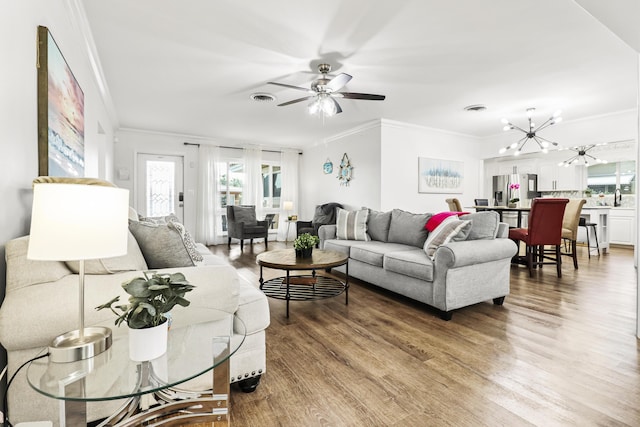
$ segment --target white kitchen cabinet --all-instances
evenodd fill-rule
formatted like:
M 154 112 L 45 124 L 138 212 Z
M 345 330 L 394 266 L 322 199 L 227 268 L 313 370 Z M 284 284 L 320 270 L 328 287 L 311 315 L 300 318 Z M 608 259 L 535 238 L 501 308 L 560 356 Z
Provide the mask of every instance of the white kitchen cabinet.
M 577 191 L 582 190 L 585 186 L 583 182 L 583 166 L 568 166 L 570 167 L 559 166 L 555 163 L 544 163 L 539 165 L 538 170 L 538 191 Z
M 615 244 L 630 245 L 635 245 L 635 209 L 629 208 L 612 208 L 610 212 L 610 242 Z

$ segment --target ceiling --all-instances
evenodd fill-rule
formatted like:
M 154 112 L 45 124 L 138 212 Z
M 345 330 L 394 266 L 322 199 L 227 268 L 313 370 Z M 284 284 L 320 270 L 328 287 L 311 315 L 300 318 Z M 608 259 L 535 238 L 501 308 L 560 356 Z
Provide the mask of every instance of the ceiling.
M 383 118 L 482 137 L 501 133 L 501 117 L 524 123 L 527 107 L 536 107 L 540 120 L 561 108 L 566 121 L 636 108 L 638 54 L 572 0 L 458 0 L 454 1 L 428 0 L 327 0 L 319 1 L 297 0 L 187 0 L 82 0 L 119 128 L 147 130 L 282 147 L 302 147 L 376 119 Z M 308 88 L 320 62 L 331 63 L 334 74 L 344 72 L 354 76 L 344 90 L 387 95 L 386 101 L 339 100 L 343 113 L 327 119 L 307 114 L 305 101 L 281 108 L 275 104 L 301 97 L 302 92 L 267 84 L 269 80 Z M 277 96 L 274 103 L 251 101 L 250 94 L 263 91 Z M 464 112 L 465 105 L 484 104 L 488 109 L 482 112 Z

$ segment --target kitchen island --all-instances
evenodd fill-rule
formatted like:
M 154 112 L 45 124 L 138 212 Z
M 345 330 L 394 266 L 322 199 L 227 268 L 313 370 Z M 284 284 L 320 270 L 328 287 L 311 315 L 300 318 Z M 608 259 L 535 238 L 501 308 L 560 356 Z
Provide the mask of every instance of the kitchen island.
M 596 224 L 597 238 L 598 243 L 601 253 L 609 253 L 610 231 L 610 217 L 611 206 L 584 206 L 581 213 L 581 217 L 586 219 L 587 222 Z M 583 227 L 579 227 L 578 232 L 578 242 L 587 242 L 587 230 Z M 594 251 L 595 249 L 595 236 L 593 236 L 592 228 L 588 227 L 590 245 Z

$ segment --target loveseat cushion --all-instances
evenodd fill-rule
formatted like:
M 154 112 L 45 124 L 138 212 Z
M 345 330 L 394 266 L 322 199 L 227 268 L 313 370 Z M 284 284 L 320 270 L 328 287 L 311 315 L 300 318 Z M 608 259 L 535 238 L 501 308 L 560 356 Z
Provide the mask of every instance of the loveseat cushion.
M 367 232 L 372 240 L 376 241 L 387 242 L 389 233 L 392 213 L 391 211 L 385 212 L 381 212 L 370 209 L 367 221 Z
M 432 214 L 428 213 L 422 214 L 417 214 L 408 212 L 398 209 L 393 209 L 392 214 L 388 238 L 388 242 L 410 245 L 416 247 L 422 248 L 427 238 L 428 232 L 425 228 L 426 223 Z
M 486 240 L 495 239 L 497 235 L 499 222 L 499 214 L 494 211 L 484 211 L 459 216 L 459 219 L 464 220 L 470 220 L 472 224 L 470 232 L 466 240 Z
M 85 261 L 85 274 L 112 274 L 125 271 L 143 271 L 148 269 L 145 259 L 133 234 L 129 231 L 128 233 L 127 254 L 122 256 Z M 65 263 L 70 270 L 75 274 L 79 274 L 79 261 L 66 261 Z
M 385 254 L 401 251 L 409 251 L 415 249 L 411 246 L 400 244 L 379 242 L 375 241 L 371 241 L 369 242 L 360 242 L 351 246 L 350 254 L 350 258 L 361 262 L 382 268 Z
M 384 259 L 384 266 L 385 270 L 396 273 L 431 282 L 433 279 L 434 266 L 433 262 L 422 249 L 413 249 L 411 250 L 387 253 Z

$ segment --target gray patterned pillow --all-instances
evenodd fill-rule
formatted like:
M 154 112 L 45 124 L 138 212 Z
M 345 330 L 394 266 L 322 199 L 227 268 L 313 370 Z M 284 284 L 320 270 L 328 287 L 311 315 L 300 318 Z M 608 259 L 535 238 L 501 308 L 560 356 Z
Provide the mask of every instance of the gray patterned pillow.
M 189 235 L 181 224 L 175 222 L 171 222 L 164 224 L 158 224 L 147 222 L 141 222 L 129 221 L 129 228 L 136 239 L 148 266 L 151 269 L 193 266 L 203 261 L 202 256 L 195 251 L 195 244 Z
M 349 240 L 369 241 L 370 239 L 367 233 L 367 224 L 368 210 L 364 209 L 357 211 L 349 211 L 338 208 L 337 213 L 336 233 L 338 239 Z

